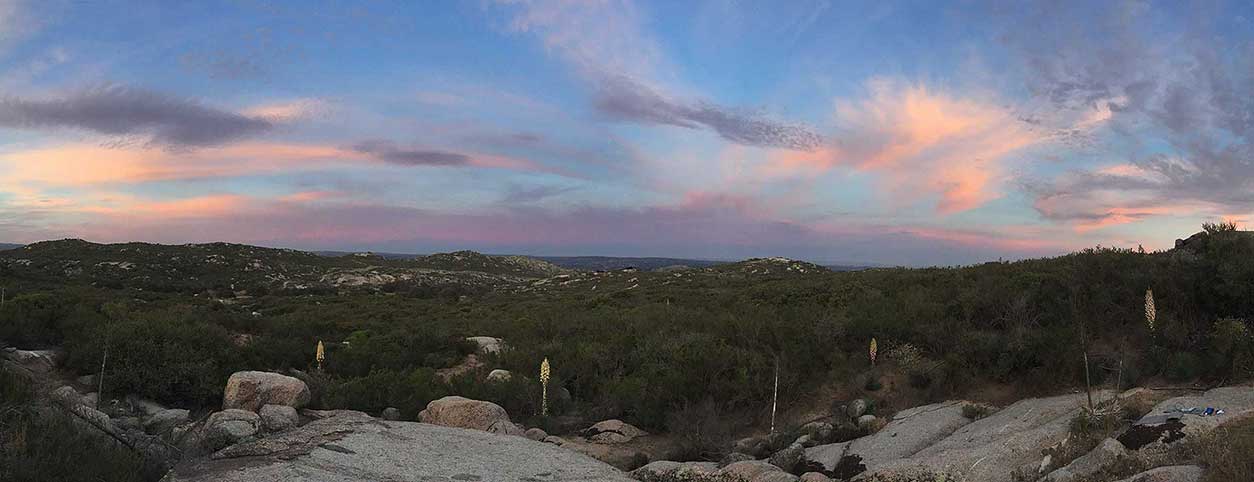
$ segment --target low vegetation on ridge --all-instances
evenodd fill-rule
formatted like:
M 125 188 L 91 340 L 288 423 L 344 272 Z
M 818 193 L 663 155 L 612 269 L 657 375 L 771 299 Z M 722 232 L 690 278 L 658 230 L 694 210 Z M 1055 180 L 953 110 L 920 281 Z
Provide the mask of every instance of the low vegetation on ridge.
M 0 282 L 8 296 L 0 311 L 0 340 L 25 348 L 64 346 L 71 369 L 95 373 L 106 350 L 110 353 L 105 397 L 134 393 L 176 406 L 204 407 L 218 404 L 228 374 L 245 369 L 310 371 L 318 406 L 376 411 L 393 405 L 409 419 L 430 400 L 450 393 L 496 401 L 516 417 L 545 427 L 564 415 L 623 419 L 655 432 L 679 427 L 675 413 L 715 412 L 752 423 L 766 421 L 777 363 L 781 409 L 796 405 L 823 387 L 861 390 L 898 375 L 915 401 L 934 401 L 974 394 L 992 384 L 1025 396 L 1083 387 L 1082 351 L 1088 350 L 1093 382 L 1127 386 L 1152 380 L 1212 384 L 1254 377 L 1254 343 L 1249 320 L 1254 319 L 1254 237 L 1214 225 L 1179 249 L 1156 253 L 1100 247 L 1054 258 L 943 268 L 835 272 L 807 263 L 772 258 L 684 270 L 571 272 L 540 262 L 501 261 L 468 252 L 444 255 L 422 262 L 352 255 L 337 258 L 235 245 L 95 245 L 67 240 L 0 252 Z M 503 337 L 511 348 L 489 361 L 518 375 L 507 383 L 483 384 L 483 372 L 445 378 L 439 372 L 462 362 L 473 350 L 465 336 Z M 322 285 L 302 281 L 324 278 L 328 271 L 373 269 L 421 271 L 428 281 Z M 553 364 L 551 390 L 564 387 L 572 399 L 552 408 L 556 417 L 541 418 L 537 369 L 545 357 Z M 1156 329 L 1145 326 L 1145 290 L 1152 289 L 1156 300 Z M 866 353 L 870 338 L 879 340 L 881 364 L 872 368 Z M 314 348 L 322 340 L 327 348 L 322 372 L 315 370 Z

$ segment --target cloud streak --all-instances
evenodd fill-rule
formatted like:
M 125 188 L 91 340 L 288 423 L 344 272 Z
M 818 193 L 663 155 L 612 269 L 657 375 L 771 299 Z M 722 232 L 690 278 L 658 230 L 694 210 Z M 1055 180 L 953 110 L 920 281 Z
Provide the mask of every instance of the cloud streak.
M 205 106 L 199 102 L 152 91 L 116 85 L 107 85 L 80 90 L 58 98 L 34 99 L 9 96 L 0 99 L 0 127 L 15 129 L 78 129 L 111 136 L 144 136 L 153 144 L 170 148 L 201 147 L 217 145 L 266 133 L 274 126 L 270 121 Z
M 742 145 L 762 147 L 773 147 L 797 150 L 813 150 L 822 143 L 822 137 L 804 126 L 785 123 L 771 119 L 759 112 L 731 109 L 709 102 L 688 103 L 668 98 L 648 86 L 624 76 L 613 76 L 602 81 L 598 87 L 595 103 L 597 110 L 613 119 L 644 124 L 668 125 L 692 129 L 708 128 L 727 140 Z
M 600 2 L 559 2 L 508 1 L 502 2 L 518 7 L 510 24 L 511 31 L 538 35 L 547 48 L 562 58 L 593 86 L 595 110 L 611 119 L 645 125 L 674 126 L 691 129 L 708 129 L 730 142 L 748 146 L 804 150 L 813 150 L 821 144 L 822 138 L 807 126 L 773 119 L 761 112 L 724 106 L 705 100 L 687 100 L 668 93 L 661 78 L 671 77 L 661 47 L 642 27 L 643 15 L 631 2 L 618 1 Z
M 400 148 L 390 141 L 378 140 L 367 140 L 353 145 L 350 149 L 356 152 L 368 155 L 387 163 L 405 166 L 461 166 L 471 164 L 472 158 L 468 155 L 446 151 L 407 149 Z

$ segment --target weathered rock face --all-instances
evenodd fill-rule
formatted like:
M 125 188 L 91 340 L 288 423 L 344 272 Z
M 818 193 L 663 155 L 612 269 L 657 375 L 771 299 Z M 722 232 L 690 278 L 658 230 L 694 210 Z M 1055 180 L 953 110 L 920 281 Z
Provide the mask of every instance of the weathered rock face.
M 1140 456 L 1153 459 L 1162 456 L 1168 449 L 1179 441 L 1207 433 L 1228 422 L 1254 413 L 1254 387 L 1244 386 L 1232 386 L 1212 389 L 1202 394 L 1171 398 L 1158 404 L 1132 427 L 1119 437 L 1119 441 L 1130 450 L 1138 451 Z M 1207 416 L 1179 413 L 1174 409 L 1195 407 L 1199 412 L 1208 407 L 1224 410 L 1224 414 Z
M 878 467 L 870 469 L 867 474 L 887 477 L 916 475 L 920 473 L 947 474 L 969 482 L 998 482 L 1012 479 L 1010 473 L 1017 471 L 1038 475 L 1043 451 L 1061 443 L 1069 436 L 1069 422 L 1085 403 L 1086 394 L 1073 394 L 1054 397 L 1022 400 L 989 416 L 962 426 L 946 437 L 907 458 L 886 462 Z M 1103 400 L 1111 398 L 1114 393 L 1102 391 L 1093 393 L 1095 399 Z
M 483 354 L 499 354 L 505 347 L 505 343 L 499 338 L 483 336 L 466 337 L 466 339 L 476 345 L 478 353 Z
M 953 433 L 972 421 L 962 415 L 963 407 L 968 403 L 960 401 L 949 401 L 914 408 L 898 412 L 886 426 L 874 434 L 845 443 L 816 447 L 807 451 L 806 460 L 813 464 L 812 469 L 821 470 L 829 474 L 835 473 L 839 464 L 842 476 L 851 471 L 870 470 L 889 462 L 909 457 Z
M 537 441 L 542 441 L 549 436 L 545 431 L 539 428 L 531 428 L 525 431 L 524 436 L 529 439 Z
M 611 444 L 624 443 L 628 442 L 637 437 L 648 435 L 648 433 L 634 426 L 616 419 L 612 419 L 599 422 L 585 430 L 583 434 L 590 441 L 594 443 Z
M 798 482 L 832 482 L 833 479 L 821 473 L 817 472 L 808 472 L 801 475 Z
M 469 399 L 457 396 L 449 396 L 440 399 L 431 401 L 425 410 L 419 412 L 418 421 L 420 422 L 449 427 L 463 428 L 507 435 L 524 435 L 510 420 L 505 410 L 500 406 L 490 402 Z
M 56 350 L 22 350 L 10 347 L 3 350 L 3 357 L 15 366 L 36 374 L 46 374 L 54 370 L 57 366 L 62 357 L 60 352 Z
M 171 432 L 174 427 L 185 422 L 189 419 L 190 411 L 183 409 L 167 409 L 150 416 L 144 423 L 144 429 L 148 434 L 158 435 Z
M 295 408 L 289 406 L 268 404 L 262 407 L 258 414 L 261 420 L 263 427 L 268 431 L 275 432 L 289 429 L 296 426 L 299 422 L 299 416 Z
M 709 478 L 719 471 L 717 464 L 710 462 L 687 462 L 657 461 L 646 465 L 630 472 L 631 478 L 644 482 L 660 482 L 680 480 L 701 480 L 705 478 Z
M 796 481 L 797 477 L 787 473 L 775 465 L 762 461 L 743 461 L 730 464 L 720 469 L 716 475 L 726 479 L 750 482 L 778 482 Z
M 769 452 L 769 447 L 767 442 L 761 437 L 747 437 L 738 440 L 733 443 L 732 452 L 746 454 L 752 457 L 757 458 L 766 456 Z
M 611 467 L 569 450 L 519 437 L 501 437 L 478 431 L 409 422 L 385 422 L 357 412 L 339 411 L 296 428 L 255 441 L 229 447 L 214 454 L 210 459 L 191 462 L 176 469 L 164 479 L 168 482 L 254 482 L 258 481 L 339 482 L 366 480 L 541 481 L 587 481 L 626 482 L 632 480 Z
M 1161 467 L 1142 472 L 1126 479 L 1123 479 L 1117 482 L 1197 482 L 1202 479 L 1203 469 L 1197 466 L 1186 465 L 1188 466 L 1169 466 Z
M 236 372 L 229 378 L 224 392 L 223 409 L 242 409 L 256 412 L 266 404 L 284 405 L 299 409 L 310 401 L 311 395 L 309 388 L 304 382 L 296 378 L 275 373 L 252 371 Z
M 862 399 L 855 399 L 848 404 L 846 410 L 846 415 L 852 420 L 856 420 L 860 417 L 865 414 L 868 408 L 868 405 L 866 401 Z
M 1073 482 L 1090 476 L 1117 463 L 1121 457 L 1126 457 L 1128 453 L 1126 449 L 1120 442 L 1108 438 L 1087 454 L 1076 459 L 1066 466 L 1057 469 L 1049 473 L 1041 481 L 1046 482 Z
M 805 452 L 805 448 L 800 444 L 795 443 L 771 455 L 768 461 L 772 464 L 788 472 L 793 472 L 801 461 Z
M 610 444 L 590 443 L 583 439 L 574 438 L 562 440 L 561 446 L 566 449 L 575 451 L 610 465 L 622 471 L 631 471 L 645 465 L 651 461 L 649 454 L 628 444 Z M 556 437 L 545 438 L 546 442 Z
M 501 369 L 494 369 L 486 376 L 486 381 L 498 383 L 503 382 L 507 382 L 512 379 L 512 374 L 510 371 Z
M 238 409 L 229 409 L 214 413 L 210 416 L 201 430 L 199 444 L 202 448 L 212 451 L 238 442 L 257 434 L 261 427 L 260 417 L 254 412 Z

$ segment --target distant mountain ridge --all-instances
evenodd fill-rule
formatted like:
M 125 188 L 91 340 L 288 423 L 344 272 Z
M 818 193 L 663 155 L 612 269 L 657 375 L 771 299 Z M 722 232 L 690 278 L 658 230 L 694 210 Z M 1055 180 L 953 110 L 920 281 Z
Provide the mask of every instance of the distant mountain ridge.
M 13 249 L 19 248 L 25 245 L 20 244 L 4 243 L 3 243 L 0 243 L 0 251 L 8 250 Z

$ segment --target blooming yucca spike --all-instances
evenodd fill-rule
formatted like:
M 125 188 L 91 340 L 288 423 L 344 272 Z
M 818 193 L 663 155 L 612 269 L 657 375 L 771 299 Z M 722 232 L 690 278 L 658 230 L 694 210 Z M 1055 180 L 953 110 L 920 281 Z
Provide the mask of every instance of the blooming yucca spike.
M 1151 289 L 1147 289 L 1145 297 L 1145 314 L 1147 326 L 1152 333 L 1155 329 L 1156 315 L 1156 310 L 1152 291 Z
M 322 364 L 325 359 L 325 352 L 323 342 L 319 339 L 316 349 L 316 359 L 318 366 L 318 370 L 321 371 L 322 369 Z
M 542 415 L 547 416 L 548 411 L 547 398 L 547 385 L 550 379 L 551 371 L 550 364 L 547 357 L 542 361 L 540 368 L 540 380 L 542 384 Z
M 869 356 L 871 364 L 874 365 L 876 360 L 877 350 L 877 342 L 875 338 L 872 338 L 870 342 L 869 351 Z

